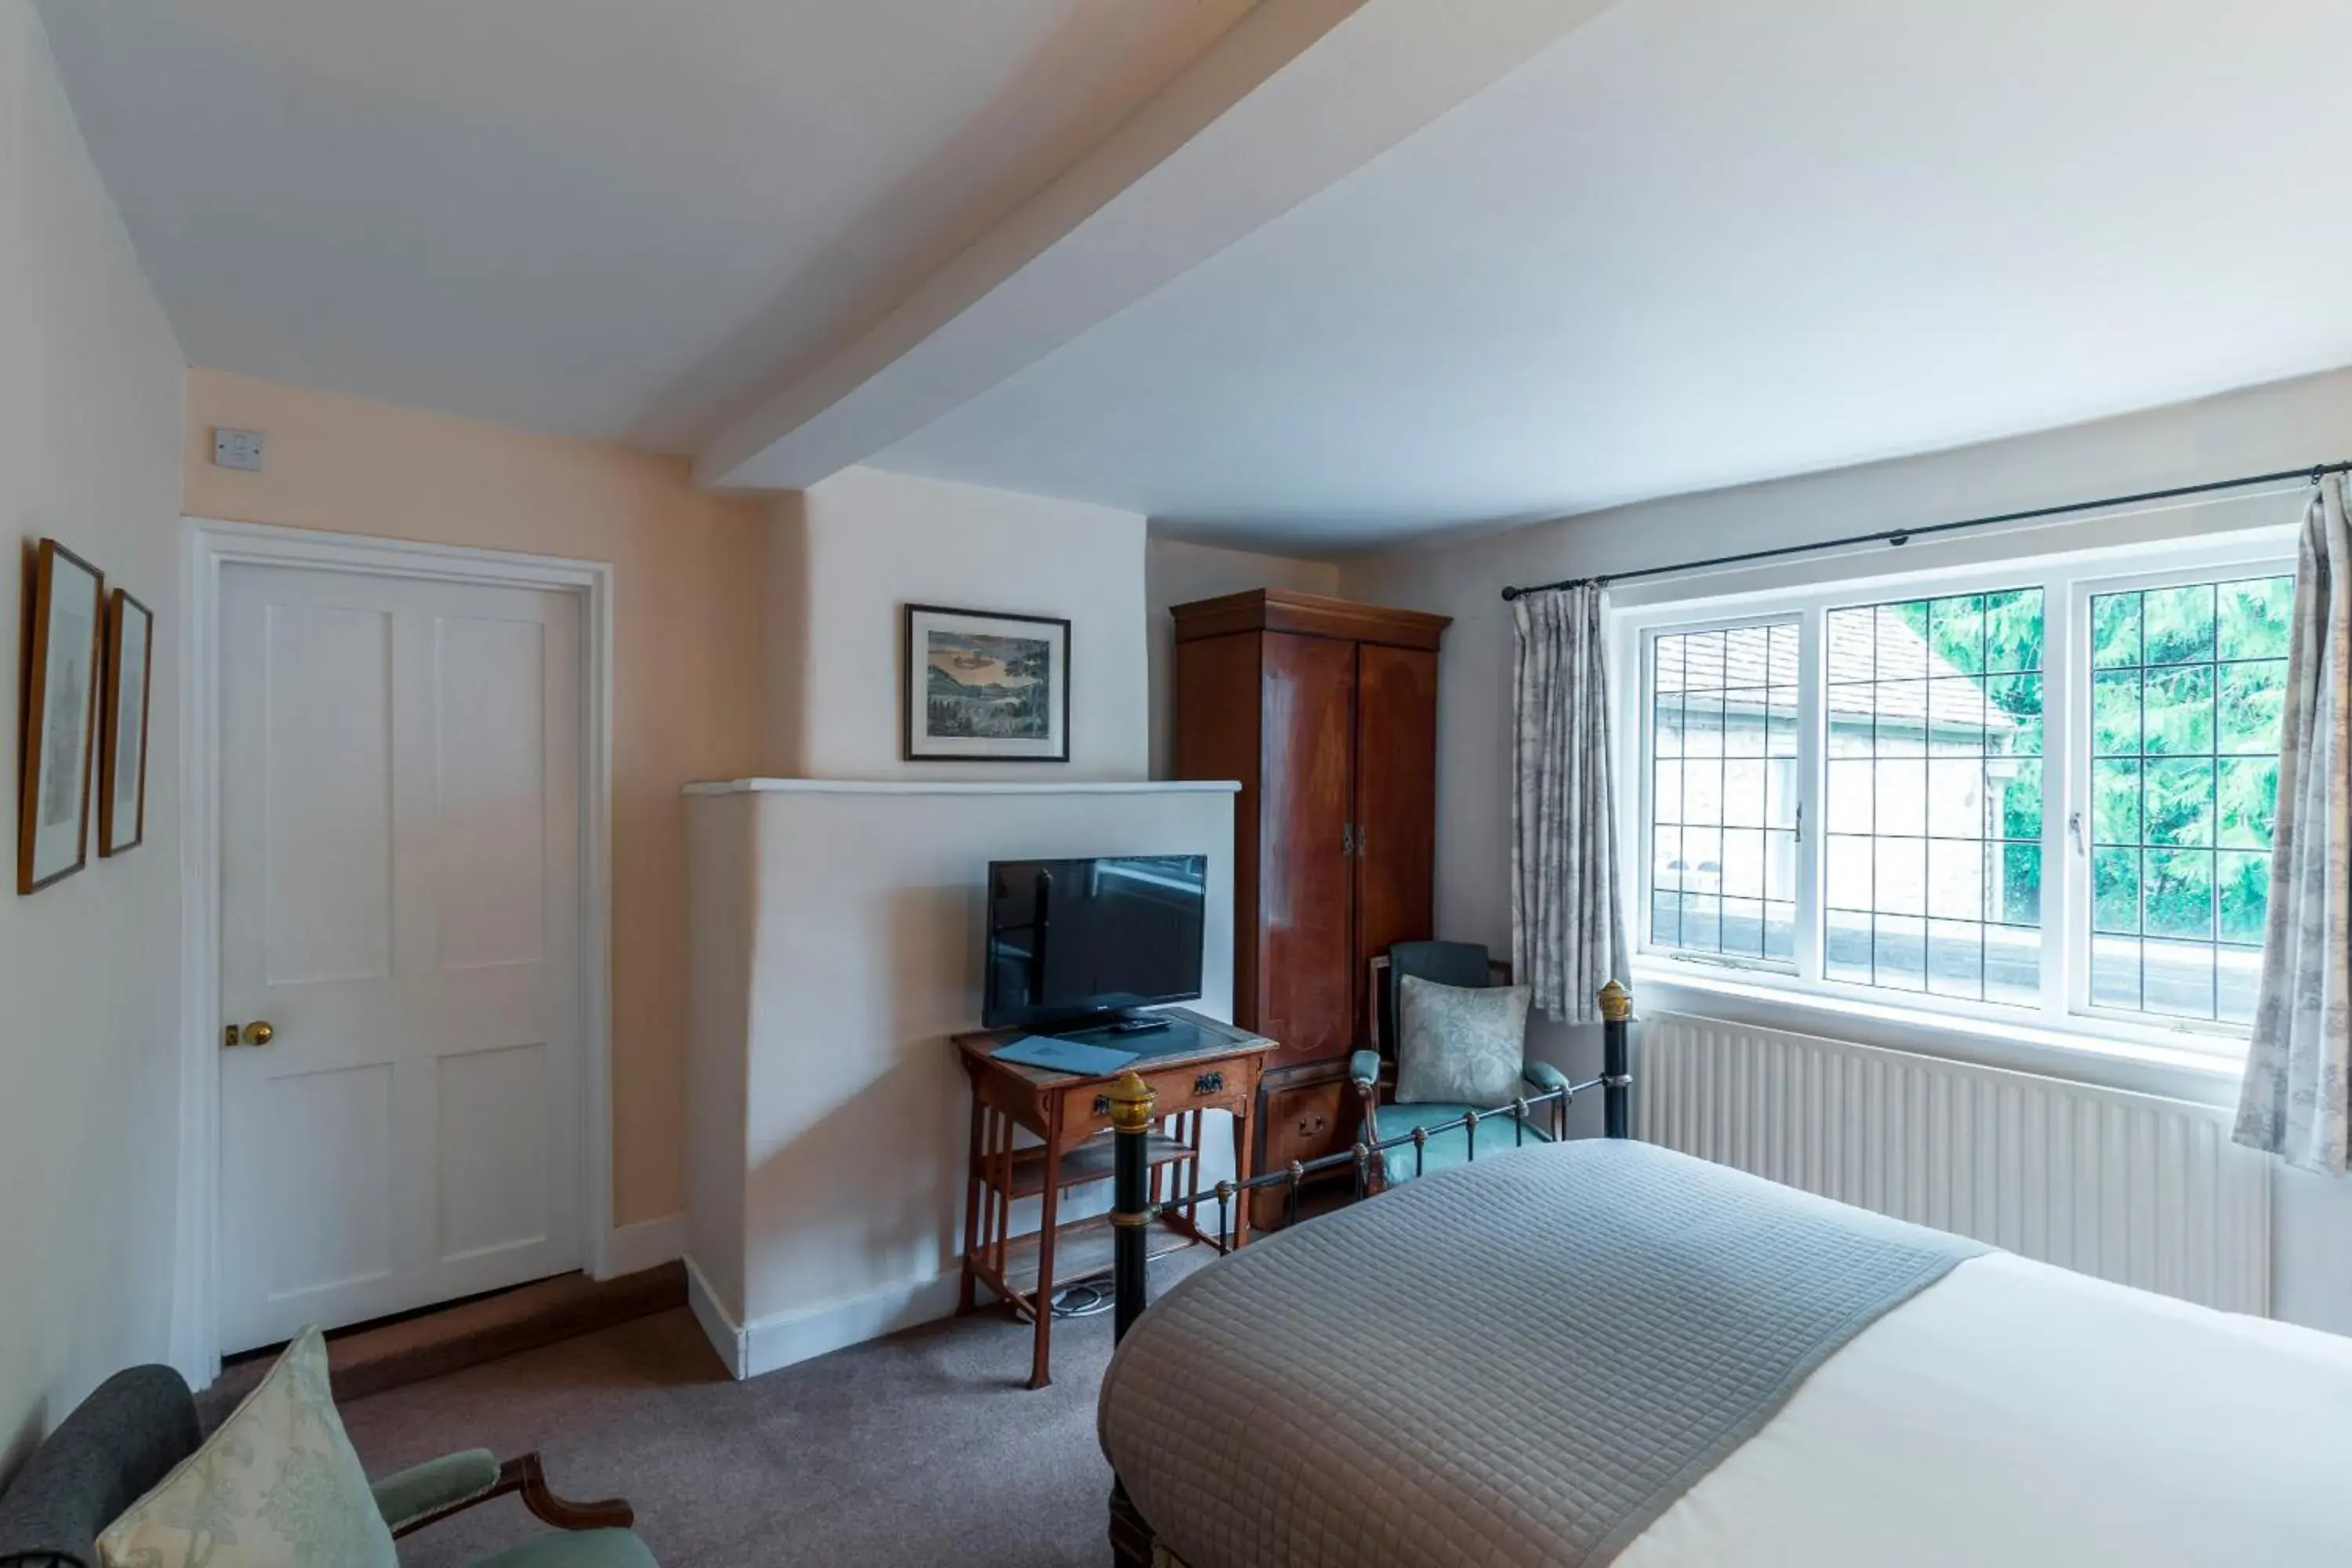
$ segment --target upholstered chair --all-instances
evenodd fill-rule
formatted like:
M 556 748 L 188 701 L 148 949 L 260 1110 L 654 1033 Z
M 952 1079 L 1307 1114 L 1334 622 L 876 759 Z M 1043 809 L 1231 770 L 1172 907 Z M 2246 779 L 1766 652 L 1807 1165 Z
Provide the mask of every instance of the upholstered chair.
M 118 1373 L 91 1394 L 30 1456 L 0 1499 L 0 1568 L 99 1568 L 97 1539 L 111 1522 L 165 1479 L 202 1442 L 195 1405 L 185 1381 L 171 1367 L 152 1364 Z M 513 1492 L 538 1519 L 561 1528 L 477 1562 L 473 1568 L 656 1568 L 656 1560 L 630 1529 L 632 1511 L 623 1501 L 569 1504 L 548 1491 L 536 1453 L 500 1462 L 485 1449 L 446 1456 L 376 1481 L 372 1486 L 373 1506 L 395 1539 L 488 1500 Z
M 1369 1174 L 1375 1188 L 1528 1142 L 1549 1142 L 1565 1134 L 1565 1106 L 1560 1100 L 1517 1114 L 1489 1115 L 1521 1097 L 1565 1088 L 1568 1081 L 1557 1068 L 1526 1058 L 1527 993 L 1511 985 L 1509 965 L 1493 961 L 1482 944 L 1434 941 L 1400 943 L 1370 962 L 1371 1047 L 1353 1053 L 1349 1069 L 1361 1110 L 1359 1139 L 1368 1144 L 1412 1136 L 1417 1128 L 1433 1130 L 1418 1147 L 1403 1143 L 1376 1159 Z M 1482 1119 L 1476 1128 L 1445 1126 L 1474 1111 Z

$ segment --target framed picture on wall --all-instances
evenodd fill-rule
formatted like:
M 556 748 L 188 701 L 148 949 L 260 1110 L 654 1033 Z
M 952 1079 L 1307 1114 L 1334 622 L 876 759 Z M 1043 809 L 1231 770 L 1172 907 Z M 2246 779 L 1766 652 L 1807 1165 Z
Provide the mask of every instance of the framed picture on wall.
M 91 774 L 100 681 L 104 599 L 102 574 L 53 540 L 43 539 L 29 563 L 28 635 L 19 786 L 17 886 L 20 896 L 38 891 L 83 868 L 87 859 Z
M 104 858 L 121 853 L 143 842 L 146 760 L 152 655 L 152 616 L 142 603 L 118 588 L 111 596 L 109 615 L 99 783 L 100 853 Z
M 1071 623 L 1065 619 L 908 604 L 904 609 L 905 701 L 902 755 L 907 761 L 1069 761 Z

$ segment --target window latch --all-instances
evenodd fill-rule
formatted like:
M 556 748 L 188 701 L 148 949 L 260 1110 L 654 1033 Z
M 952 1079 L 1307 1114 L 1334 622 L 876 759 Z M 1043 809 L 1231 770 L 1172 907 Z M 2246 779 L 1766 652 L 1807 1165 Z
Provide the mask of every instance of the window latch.
M 2083 827 L 2082 813 L 2078 810 L 2070 812 L 2067 821 L 2068 833 L 2077 854 L 2084 854 L 2085 849 Z
M 1795 805 L 1794 818 L 1794 833 L 1793 843 L 1801 846 L 1804 841 L 1804 805 L 1800 802 Z

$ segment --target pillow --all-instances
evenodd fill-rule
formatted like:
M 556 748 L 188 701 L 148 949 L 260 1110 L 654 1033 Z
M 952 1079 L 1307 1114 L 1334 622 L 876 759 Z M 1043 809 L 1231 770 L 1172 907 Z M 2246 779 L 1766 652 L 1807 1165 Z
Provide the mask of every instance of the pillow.
M 289 1345 L 267 1375 L 206 1441 L 106 1530 L 97 1542 L 102 1568 L 399 1568 L 393 1542 L 332 1403 L 323 1337 L 316 1328 L 307 1328 Z
M 1462 988 L 1407 975 L 1399 978 L 1399 1068 L 1395 1098 L 1401 1103 L 1460 1102 L 1482 1110 L 1507 1103 L 1520 1092 L 1530 994 L 1528 986 Z

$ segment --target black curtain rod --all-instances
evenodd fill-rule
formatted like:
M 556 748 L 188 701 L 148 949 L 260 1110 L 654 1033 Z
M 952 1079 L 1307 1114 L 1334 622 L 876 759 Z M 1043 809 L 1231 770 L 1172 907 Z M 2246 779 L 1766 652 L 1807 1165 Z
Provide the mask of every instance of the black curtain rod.
M 1509 602 L 1529 594 L 1589 584 L 1598 584 L 1753 563 L 1881 542 L 1898 548 L 1921 536 L 2064 515 L 2306 479 L 2315 486 L 2325 474 L 2352 472 L 2352 461 L 2336 461 L 2297 468 L 1915 527 L 1902 528 L 1594 576 L 1564 579 L 1534 585 L 1504 587 L 1500 596 Z

